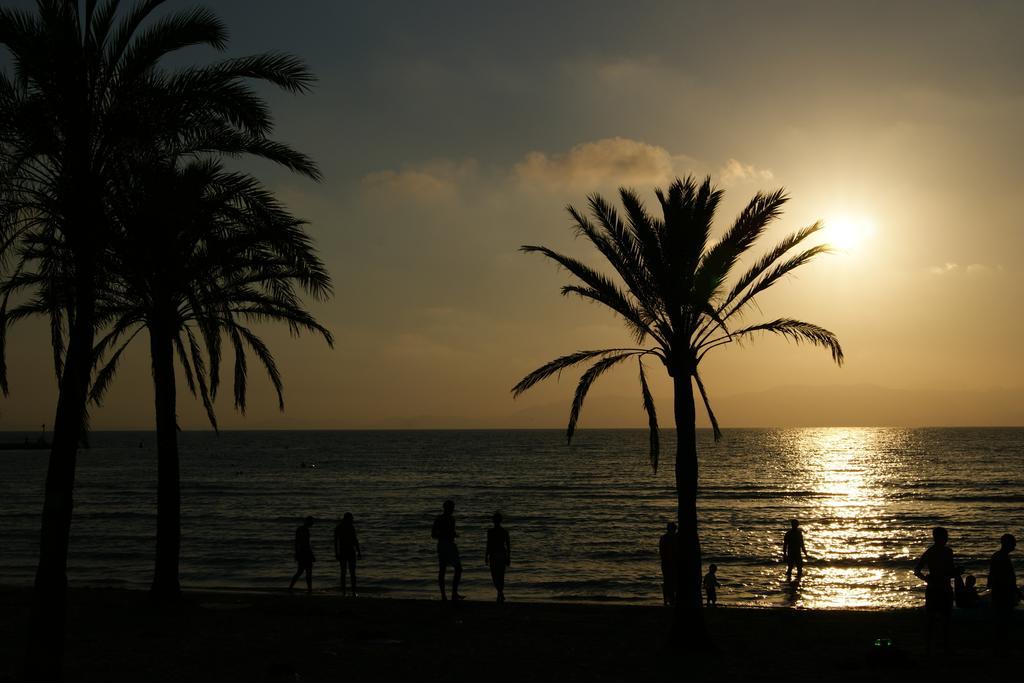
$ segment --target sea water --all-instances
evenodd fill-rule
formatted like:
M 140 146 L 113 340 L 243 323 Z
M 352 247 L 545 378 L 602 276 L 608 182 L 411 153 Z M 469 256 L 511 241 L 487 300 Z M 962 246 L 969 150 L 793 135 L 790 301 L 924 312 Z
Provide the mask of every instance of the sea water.
M 649 463 L 645 430 L 582 430 L 568 446 L 562 431 L 532 431 L 277 431 L 180 434 L 182 497 L 181 580 L 186 588 L 283 589 L 294 571 L 292 545 L 295 529 L 306 515 L 314 516 L 315 590 L 336 590 L 339 570 L 330 545 L 334 524 L 346 512 L 353 512 L 363 553 L 358 572 L 361 593 L 397 597 L 436 598 L 436 553 L 429 529 L 445 498 L 454 501 L 464 575 L 461 591 L 471 599 L 494 599 L 484 558 L 486 530 L 494 511 L 502 511 L 513 549 L 506 588 L 509 600 L 614 601 L 651 604 L 661 602 L 658 539 L 675 513 L 673 433 L 663 432 L 662 464 L 655 473 Z M 941 429 L 835 428 L 728 430 L 716 445 L 709 432 L 699 431 L 700 484 L 699 515 L 704 564 L 717 563 L 721 604 L 770 607 L 885 608 L 921 605 L 924 587 L 911 573 L 916 560 L 929 544 L 932 526 L 947 526 L 958 563 L 983 585 L 988 560 L 1006 531 L 1024 538 L 1024 429 Z M 79 456 L 68 570 L 70 585 L 146 588 L 151 578 L 155 537 L 156 469 L 155 436 L 147 432 L 98 432 Z M 0 585 L 30 585 L 37 557 L 39 525 L 48 451 L 0 451 Z M 811 560 L 798 587 L 786 582 L 781 540 L 791 518 L 800 519 Z M 25 435 L 8 433 L 2 440 L 20 443 Z

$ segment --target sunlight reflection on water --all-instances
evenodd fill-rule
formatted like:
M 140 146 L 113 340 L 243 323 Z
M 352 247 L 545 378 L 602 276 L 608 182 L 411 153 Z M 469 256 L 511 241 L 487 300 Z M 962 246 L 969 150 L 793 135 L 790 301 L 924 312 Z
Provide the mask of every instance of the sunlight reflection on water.
M 406 597 L 434 597 L 437 563 L 429 525 L 444 498 L 456 499 L 466 590 L 474 600 L 492 595 L 481 547 L 492 511 L 501 509 L 512 536 L 514 562 L 508 576 L 510 599 L 616 600 L 651 604 L 661 601 L 657 540 L 675 510 L 672 433 L 664 432 L 664 465 L 655 475 L 646 462 L 647 434 L 642 430 L 583 430 L 567 448 L 562 431 L 313 432 L 182 433 L 183 547 L 182 580 L 185 585 L 282 588 L 291 572 L 291 535 L 300 517 L 308 513 L 323 521 L 313 529 L 321 585 L 329 590 L 334 567 L 328 562 L 332 521 L 347 509 L 355 513 L 364 553 L 360 582 L 367 592 Z M 917 606 L 923 603 L 923 586 L 911 573 L 915 559 L 928 545 L 931 526 L 947 525 L 957 558 L 968 572 L 983 577 L 1002 532 L 1024 533 L 1024 429 L 831 429 L 728 430 L 717 445 L 706 430 L 699 433 L 701 480 L 699 507 L 704 562 L 719 564 L 720 604 L 812 608 Z M 73 584 L 146 586 L 150 580 L 155 508 L 155 466 L 151 434 L 97 433 L 92 450 L 81 453 L 68 573 Z M 0 583 L 30 584 L 38 542 L 38 518 L 46 461 L 35 453 L 8 452 L 0 463 Z M 810 558 L 799 586 L 786 584 L 781 544 L 790 517 L 801 521 Z M 317 470 L 299 467 L 303 461 L 319 463 Z
M 708 490 L 705 551 L 729 566 L 719 573 L 735 575 L 734 603 L 754 606 L 783 605 L 811 608 L 868 608 L 921 605 L 922 584 L 911 574 L 912 565 L 929 542 L 928 529 L 937 523 L 950 526 L 959 564 L 980 577 L 986 570 L 985 558 L 996 548 L 998 536 L 1005 531 L 1019 531 L 1022 522 L 1019 430 L 933 430 L 862 428 L 776 430 L 762 434 L 762 452 L 751 453 L 745 471 L 714 461 L 703 469 Z M 787 584 L 781 560 L 781 540 L 787 516 L 800 518 L 811 558 L 800 584 Z M 717 523 L 723 510 L 729 509 L 729 530 L 718 531 Z M 764 547 L 777 551 L 775 557 L 764 562 Z M 742 478 L 750 484 L 747 490 L 730 484 Z

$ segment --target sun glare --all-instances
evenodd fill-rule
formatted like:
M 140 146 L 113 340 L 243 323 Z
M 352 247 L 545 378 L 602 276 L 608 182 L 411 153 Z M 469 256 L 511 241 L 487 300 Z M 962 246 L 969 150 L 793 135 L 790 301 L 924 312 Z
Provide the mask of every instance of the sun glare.
M 876 227 L 872 220 L 863 216 L 857 216 L 846 214 L 837 216 L 825 222 L 824 236 L 827 243 L 836 249 L 849 252 L 857 249 L 873 236 Z

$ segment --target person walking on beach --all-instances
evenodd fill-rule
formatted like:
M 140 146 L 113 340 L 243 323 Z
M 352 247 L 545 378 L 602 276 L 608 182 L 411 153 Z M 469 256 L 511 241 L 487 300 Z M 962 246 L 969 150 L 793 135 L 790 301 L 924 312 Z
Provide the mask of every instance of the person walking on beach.
M 956 574 L 953 549 L 948 546 L 948 531 L 942 527 L 934 527 L 932 534 L 934 543 L 924 553 L 915 566 L 914 575 L 927 583 L 925 601 L 927 623 L 926 632 L 927 649 L 930 654 L 932 648 L 934 631 L 937 625 L 941 630 L 944 650 L 949 648 L 949 625 L 954 599 L 954 592 L 951 584 Z M 922 573 L 924 568 L 928 570 L 927 574 Z
M 1013 615 L 1013 609 L 1020 602 L 1022 595 L 1016 584 L 1015 573 L 1009 554 L 1015 549 L 1016 541 L 1012 534 L 1006 533 L 1001 538 L 1001 547 L 991 558 L 987 583 L 990 591 L 993 611 L 995 631 L 993 645 L 998 654 L 1002 654 L 1006 652 Z
M 804 541 L 803 530 L 800 528 L 798 519 L 791 519 L 791 529 L 785 533 L 783 541 L 783 559 L 787 564 L 787 571 L 786 578 L 787 582 L 791 581 L 793 568 L 796 567 L 797 571 L 797 582 L 801 579 L 803 571 L 803 565 L 804 559 L 810 559 L 807 552 Z
M 462 573 L 462 566 L 455 540 L 458 536 L 455 526 L 455 520 L 453 514 L 455 505 L 453 501 L 448 500 L 443 503 L 443 513 L 435 518 L 432 529 L 432 537 L 437 540 L 438 567 L 439 565 L 438 580 L 442 600 L 447 601 L 445 582 L 447 566 L 452 566 L 454 570 L 452 585 L 452 600 L 457 601 L 465 598 L 458 593 L 458 587 Z
M 289 590 L 293 589 L 296 582 L 302 574 L 306 574 L 307 593 L 312 593 L 312 571 L 314 556 L 311 545 L 311 529 L 315 519 L 311 516 L 307 516 L 303 524 L 296 529 L 294 545 L 294 554 L 298 567 L 297 571 L 290 581 Z
M 342 597 L 346 594 L 346 566 L 351 580 L 352 597 L 356 597 L 356 560 L 361 558 L 361 550 L 354 525 L 354 519 L 351 512 L 346 512 L 334 531 L 334 548 L 335 556 L 340 565 L 340 584 Z
M 717 578 L 717 564 L 710 564 L 708 573 L 704 577 L 703 582 L 706 598 L 706 606 L 714 608 L 717 604 L 717 588 L 721 585 Z
M 666 532 L 659 539 L 659 554 L 663 579 L 663 599 L 666 606 L 675 604 L 677 589 L 677 573 L 676 568 L 678 535 L 676 522 L 668 522 Z
M 500 512 L 495 512 L 492 518 L 494 526 L 487 531 L 487 539 L 485 553 L 485 563 L 489 566 L 493 584 L 497 592 L 497 600 L 499 604 L 505 602 L 504 589 L 504 580 L 506 568 L 510 565 L 510 539 L 508 531 L 502 525 L 503 518 Z

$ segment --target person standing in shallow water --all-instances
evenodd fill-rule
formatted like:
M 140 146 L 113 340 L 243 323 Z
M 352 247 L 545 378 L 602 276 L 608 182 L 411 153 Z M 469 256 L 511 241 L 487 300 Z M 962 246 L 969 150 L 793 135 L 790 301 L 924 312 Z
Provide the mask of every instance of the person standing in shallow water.
M 445 581 L 447 567 L 452 566 L 454 570 L 452 585 L 452 600 L 457 601 L 464 598 L 457 592 L 462 573 L 462 566 L 455 540 L 458 535 L 456 531 L 453 513 L 455 505 L 453 501 L 448 500 L 443 503 L 443 513 L 435 518 L 432 529 L 432 537 L 437 540 L 438 567 L 439 565 L 438 580 L 442 600 L 447 601 Z
M 796 567 L 797 571 L 797 582 L 802 578 L 804 560 L 809 558 L 805 545 L 803 531 L 800 527 L 798 519 L 791 519 L 791 529 L 785 533 L 783 543 L 783 559 L 787 565 L 786 581 L 791 581 L 793 568 Z
M 991 596 L 995 630 L 993 644 L 994 649 L 1001 654 L 1006 652 L 1009 641 L 1009 632 L 1013 616 L 1013 609 L 1021 600 L 1021 592 L 1017 587 L 1014 569 L 1009 554 L 1015 549 L 1016 541 L 1012 534 L 1004 534 L 1001 538 L 1001 547 L 991 558 L 987 583 Z
M 495 512 L 492 518 L 494 526 L 487 531 L 487 540 L 485 552 L 485 563 L 489 566 L 493 584 L 497 592 L 497 603 L 505 603 L 504 588 L 504 580 L 506 568 L 510 565 L 510 539 L 508 531 L 502 525 L 503 518 L 500 512 Z
M 354 525 L 354 519 L 351 512 L 346 512 L 334 531 L 334 549 L 336 558 L 340 565 L 340 585 L 342 597 L 346 592 L 346 567 L 351 580 L 352 596 L 356 597 L 356 560 L 361 558 L 361 550 Z
M 914 575 L 927 582 L 925 604 L 927 622 L 926 633 L 927 651 L 931 653 L 935 630 L 937 626 L 942 632 L 943 649 L 949 649 L 949 625 L 954 599 L 954 592 L 951 584 L 956 574 L 953 549 L 948 546 L 948 531 L 942 527 L 935 527 L 932 533 L 934 542 L 921 557 L 914 568 Z M 922 573 L 924 568 L 928 570 L 927 574 Z
M 676 567 L 678 535 L 676 522 L 668 522 L 666 533 L 662 535 L 659 541 L 659 554 L 663 579 L 663 599 L 666 606 L 675 604 L 677 589 L 677 574 Z
M 298 567 L 297 571 L 290 581 L 289 590 L 293 589 L 295 584 L 302 574 L 306 573 L 307 592 L 312 593 L 312 570 L 314 559 L 311 543 L 311 529 L 315 519 L 311 516 L 306 516 L 303 525 L 296 529 L 294 545 L 294 554 Z
M 717 589 L 721 584 L 717 578 L 717 564 L 710 564 L 708 573 L 704 577 L 703 581 L 706 597 L 706 607 L 717 607 Z

